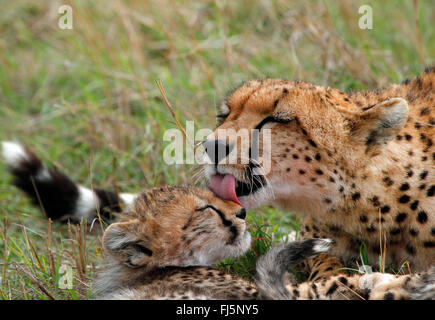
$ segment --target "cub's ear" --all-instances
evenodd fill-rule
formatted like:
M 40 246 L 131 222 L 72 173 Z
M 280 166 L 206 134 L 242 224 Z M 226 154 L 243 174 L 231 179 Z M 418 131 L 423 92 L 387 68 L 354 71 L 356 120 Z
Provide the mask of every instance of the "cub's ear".
M 106 252 L 114 258 L 120 261 L 130 267 L 135 268 L 142 267 L 150 263 L 152 258 L 153 252 L 151 248 L 152 244 L 150 238 L 139 227 L 144 224 L 136 219 L 131 221 L 111 224 L 104 233 L 103 238 L 103 247 Z
M 366 107 L 362 113 L 354 114 L 350 119 L 350 131 L 351 139 L 359 145 L 365 146 L 365 155 L 374 156 L 380 153 L 383 146 L 393 139 L 406 123 L 408 115 L 408 105 L 407 101 L 401 98 L 391 98 L 372 106 Z

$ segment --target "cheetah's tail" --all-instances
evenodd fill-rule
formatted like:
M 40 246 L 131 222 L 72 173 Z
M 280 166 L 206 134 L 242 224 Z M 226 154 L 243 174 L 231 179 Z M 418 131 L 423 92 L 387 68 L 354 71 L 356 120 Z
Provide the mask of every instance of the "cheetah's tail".
M 129 194 L 117 194 L 113 192 L 95 188 L 92 190 L 76 184 L 64 174 L 53 168 L 49 168 L 41 162 L 41 160 L 27 148 L 16 142 L 4 141 L 1 144 L 3 157 L 13 177 L 13 184 L 24 192 L 31 200 L 36 205 L 41 206 L 47 217 L 53 220 L 71 220 L 75 222 L 79 221 L 85 217 L 89 223 L 95 215 L 98 209 L 103 218 L 108 218 L 108 211 L 120 212 L 123 204 L 128 206 L 133 200 L 135 195 Z
M 307 239 L 300 241 L 294 242 L 284 245 L 277 245 L 272 247 L 257 263 L 257 268 L 256 283 L 262 299 L 269 300 L 294 300 L 293 296 L 284 286 L 283 278 L 288 269 L 306 259 L 314 258 L 319 254 L 328 251 L 332 240 L 328 239 Z

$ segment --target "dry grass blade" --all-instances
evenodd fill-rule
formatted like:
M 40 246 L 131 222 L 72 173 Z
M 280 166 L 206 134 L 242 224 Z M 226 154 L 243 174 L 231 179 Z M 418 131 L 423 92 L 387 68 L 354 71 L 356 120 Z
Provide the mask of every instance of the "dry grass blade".
M 89 173 L 89 177 L 90 187 L 92 191 L 92 195 L 95 206 L 97 212 L 97 216 L 101 229 L 102 232 L 104 232 L 103 221 L 100 214 L 100 208 L 98 199 L 96 199 L 96 194 L 94 191 L 93 181 L 92 177 L 92 173 L 91 158 L 89 158 L 88 165 Z M 92 225 L 93 227 L 93 222 Z
M 335 282 L 337 283 L 341 286 L 345 288 L 351 292 L 355 295 L 360 299 L 363 300 L 367 300 L 359 294 L 354 290 L 348 286 L 339 281 Z M 350 298 L 344 294 L 345 293 L 340 291 L 338 292 L 348 300 L 351 300 L 351 298 Z
M 166 94 L 165 93 L 160 80 L 156 80 L 156 83 L 163 98 L 165 103 L 173 118 L 177 127 L 181 131 L 188 142 L 191 146 L 193 148 L 195 147 L 194 143 L 191 141 L 187 134 L 185 130 L 180 123 L 176 115 L 172 106 L 167 98 Z
M 78 247 L 79 259 L 80 263 L 81 271 L 83 275 L 86 275 L 86 261 L 85 257 L 86 253 L 86 231 L 87 227 L 85 222 L 82 220 L 80 223 L 80 225 L 76 226 L 75 230 L 76 240 Z
M 24 298 L 24 300 L 28 300 L 28 296 L 26 290 L 25 286 L 24 288 L 24 283 L 22 275 L 18 273 L 18 275 L 17 273 L 19 280 L 20 278 L 20 286 L 21 292 Z
M 48 225 L 47 230 L 47 241 L 46 241 L 48 257 L 51 274 L 51 275 L 54 279 L 56 276 L 56 268 L 54 260 L 53 253 L 51 247 L 52 243 L 51 238 L 52 240 L 52 231 L 51 227 L 52 223 L 52 221 L 49 217 L 47 224 Z
M 32 185 L 33 187 L 38 200 L 38 202 L 42 211 L 46 217 L 48 217 L 46 213 L 45 209 L 42 202 L 37 188 L 34 180 L 33 176 L 31 176 L 30 179 L 32 183 Z
M 405 263 L 407 267 L 408 271 L 408 274 L 412 274 L 410 265 L 408 261 L 405 262 Z
M 0 296 L 2 300 L 7 300 L 8 298 L 4 291 L 2 291 L 4 290 L 0 288 Z
M 22 273 L 23 274 L 29 279 L 37 285 L 37 286 L 49 299 L 54 300 L 55 300 L 54 296 L 40 283 L 36 277 L 35 277 L 29 272 L 18 264 L 14 263 L 14 266 L 17 271 Z
M 8 222 L 6 214 L 5 215 L 3 221 L 3 226 L 2 228 L 0 227 L 2 237 L 3 237 L 4 244 L 3 259 L 4 263 L 2 265 L 2 281 L 1 286 L 2 288 L 6 288 L 6 272 L 8 265 L 7 260 L 8 262 L 7 256 L 8 258 L 8 249 L 7 251 L 8 245 L 8 238 L 7 234 Z
M 27 247 L 27 248 L 35 259 L 40 269 L 46 272 L 46 270 L 42 263 L 41 262 L 38 254 L 32 241 L 27 232 L 27 228 L 23 223 L 21 220 L 21 218 L 18 218 L 23 229 L 24 236 Z M 33 260 L 31 260 L 32 262 L 33 265 Z
M 81 265 L 79 260 L 78 257 L 75 245 L 74 243 L 75 241 L 71 228 L 72 228 L 72 226 L 68 221 L 68 232 L 70 237 L 71 243 L 72 253 L 72 257 L 75 263 L 77 271 L 78 271 L 79 277 L 81 279 L 83 278 Z

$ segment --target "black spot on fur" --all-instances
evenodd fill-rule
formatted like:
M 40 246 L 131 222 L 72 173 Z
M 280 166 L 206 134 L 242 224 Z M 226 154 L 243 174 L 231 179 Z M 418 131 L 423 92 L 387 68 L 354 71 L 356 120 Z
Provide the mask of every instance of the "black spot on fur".
M 336 291 L 338 287 L 337 283 L 334 282 L 330 287 L 327 292 L 326 294 L 327 296 L 332 294 Z
M 420 175 L 420 179 L 423 180 L 425 179 L 428 174 L 428 171 L 423 171 Z
M 424 241 L 423 243 L 424 247 L 428 248 L 432 248 L 435 247 L 435 241 Z
M 299 170 L 299 173 L 302 175 L 306 173 L 305 170 L 301 170 L 303 169 Z
M 420 138 L 422 141 L 426 141 L 427 137 L 424 133 L 422 133 L 420 134 Z
M 434 196 L 435 190 L 435 185 L 432 185 L 427 191 L 426 195 L 429 197 L 430 197 Z
M 408 243 L 406 246 L 406 250 L 409 254 L 414 255 L 415 255 L 416 251 L 415 249 L 412 245 Z
M 360 199 L 361 196 L 359 192 L 355 192 L 357 193 L 353 193 L 352 196 L 351 195 L 353 201 L 358 201 L 356 200 Z
M 386 185 L 386 186 L 390 186 L 393 185 L 394 182 L 392 181 L 390 177 L 384 177 L 383 180 Z
M 390 211 L 390 207 L 387 205 L 383 206 L 381 209 L 381 213 L 388 213 Z
M 385 293 L 383 298 L 385 299 L 383 300 L 394 300 L 394 294 L 390 292 L 386 292 L 388 293 Z
M 347 279 L 345 277 L 341 277 L 338 279 L 342 284 L 347 285 L 348 283 Z
M 419 231 L 412 228 L 410 228 L 409 231 L 410 235 L 414 236 L 414 237 L 418 235 L 419 232 L 417 232 Z
M 310 280 L 314 280 L 317 275 L 318 275 L 319 271 L 317 270 L 315 270 L 310 276 Z
M 375 196 L 370 199 L 370 200 L 373 204 L 373 206 L 378 207 L 376 206 L 380 206 L 380 202 L 377 196 Z
M 399 229 L 401 228 L 395 228 L 391 230 L 390 233 L 391 235 L 395 235 L 399 234 L 401 230 Z
M 417 209 L 419 202 L 420 201 L 416 200 L 410 205 L 410 208 L 414 211 Z
M 408 195 L 404 195 L 402 196 L 397 200 L 401 203 L 406 203 L 410 201 L 410 197 Z
M 376 231 L 376 228 L 372 225 L 371 225 L 366 228 L 367 232 L 371 233 Z
M 407 217 L 407 214 L 405 213 L 400 213 L 396 215 L 396 222 L 399 223 L 403 222 Z
M 425 211 L 420 211 L 417 216 L 417 221 L 423 224 L 424 223 L 426 223 L 428 219 L 428 217 Z
M 401 185 L 399 189 L 399 190 L 404 191 L 409 190 L 410 188 L 409 184 L 407 183 L 405 183 Z
M 312 140 L 311 139 L 308 141 L 313 147 L 317 147 L 316 143 Z

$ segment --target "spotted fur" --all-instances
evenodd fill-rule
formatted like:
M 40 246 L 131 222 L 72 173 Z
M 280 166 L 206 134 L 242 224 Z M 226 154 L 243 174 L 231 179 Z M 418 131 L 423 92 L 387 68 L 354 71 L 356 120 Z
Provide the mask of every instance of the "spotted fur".
M 435 118 L 435 67 L 431 67 L 414 79 L 379 90 L 348 92 L 300 81 L 288 81 L 273 79 L 249 81 L 229 95 L 222 107 L 222 122 L 214 133 L 207 137 L 207 141 L 218 139 L 218 129 L 271 129 L 270 153 L 271 170 L 256 183 L 252 174 L 252 164 L 225 164 L 224 160 L 217 164 L 207 165 L 207 175 L 222 174 L 231 174 L 235 176 L 238 184 L 251 186 L 253 191 L 247 194 L 238 193 L 240 202 L 249 208 L 267 204 L 302 215 L 303 219 L 300 236 L 304 238 L 334 238 L 334 244 L 329 255 L 323 255 L 307 263 L 307 271 L 313 275 L 312 280 L 322 277 L 328 277 L 344 265 L 352 266 L 359 257 L 361 242 L 367 245 L 369 263 L 374 266 L 378 263 L 381 248 L 379 238 L 386 240 L 385 258 L 387 263 L 397 270 L 407 261 L 413 272 L 428 270 L 435 260 L 435 151 L 433 146 Z M 236 136 L 226 136 L 227 150 L 238 150 L 240 159 L 249 158 L 251 150 L 234 147 Z M 268 141 L 260 144 L 260 152 L 267 152 Z

